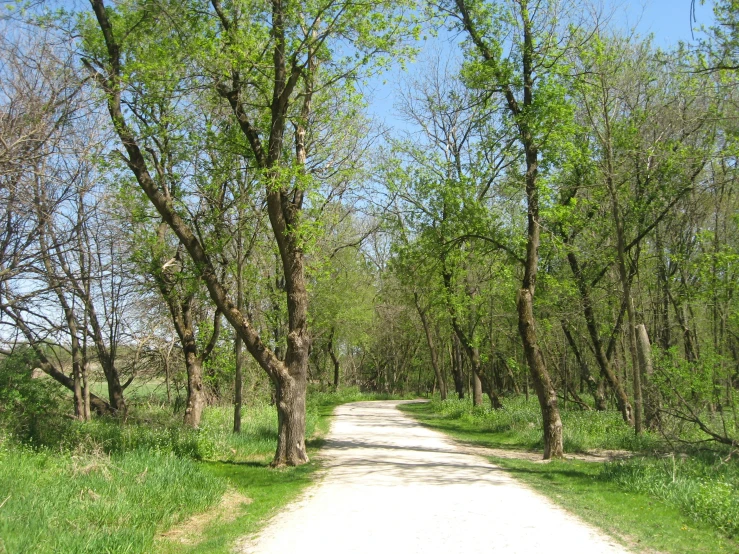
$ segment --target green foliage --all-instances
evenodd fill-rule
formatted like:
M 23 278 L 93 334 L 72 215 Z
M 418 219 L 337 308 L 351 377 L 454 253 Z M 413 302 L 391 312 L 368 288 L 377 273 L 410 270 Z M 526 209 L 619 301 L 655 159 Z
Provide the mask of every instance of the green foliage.
M 31 347 L 17 348 L 12 354 L 0 360 L 0 429 L 24 442 L 37 443 L 41 441 L 46 422 L 50 420 L 54 421 L 61 417 L 59 402 L 62 397 L 59 387 L 44 375 L 39 378 L 32 378 L 32 372 L 37 366 L 37 359 Z
M 663 416 L 663 431 L 671 436 L 695 442 L 699 442 L 712 439 L 705 431 L 709 431 L 728 440 L 739 440 L 739 399 L 734 387 L 727 387 L 717 384 L 727 381 L 731 383 L 736 367 L 728 357 L 718 355 L 707 347 L 699 359 L 692 362 L 685 361 L 674 348 L 666 352 L 656 349 L 655 354 L 655 373 L 650 380 L 659 395 Z
M 739 0 L 715 0 L 713 10 L 716 24 L 707 29 L 703 29 L 706 33 L 706 38 L 700 41 L 704 67 L 716 70 L 722 70 L 735 71 L 739 70 Z M 701 0 L 702 4 L 707 0 Z

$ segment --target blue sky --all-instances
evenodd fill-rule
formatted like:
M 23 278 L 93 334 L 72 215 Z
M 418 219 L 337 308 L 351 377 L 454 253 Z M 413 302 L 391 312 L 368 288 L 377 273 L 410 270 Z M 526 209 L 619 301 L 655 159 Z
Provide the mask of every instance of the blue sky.
M 617 18 L 621 21 L 636 24 L 638 29 L 644 34 L 653 33 L 657 44 L 661 46 L 668 46 L 676 43 L 681 40 L 686 42 L 691 41 L 691 0 L 622 0 L 619 2 L 611 1 L 607 3 L 613 6 L 619 6 Z M 697 23 L 692 24 L 697 36 L 700 25 L 710 25 L 713 19 L 712 8 L 713 3 L 709 0 L 704 6 L 696 0 L 695 12 Z
M 692 42 L 691 31 L 691 0 L 601 0 L 604 7 L 604 13 L 612 13 L 612 25 L 629 29 L 635 26 L 641 35 L 653 34 L 655 43 L 659 47 L 667 48 L 680 42 Z M 371 80 L 368 84 L 366 91 L 370 97 L 369 111 L 372 116 L 382 121 L 388 126 L 396 128 L 408 128 L 404 121 L 399 120 L 393 112 L 393 103 L 398 84 L 407 77 L 399 68 L 395 68 L 387 73 Z M 701 25 L 710 26 L 713 20 L 712 8 L 713 2 L 709 0 L 703 5 L 696 0 L 695 13 L 696 21 L 692 23 L 694 37 L 699 38 Z M 450 44 L 439 39 L 428 40 L 423 47 L 436 48 L 450 48 Z M 417 66 L 423 62 L 424 56 L 422 51 L 416 64 L 409 64 L 408 72 L 412 74 Z

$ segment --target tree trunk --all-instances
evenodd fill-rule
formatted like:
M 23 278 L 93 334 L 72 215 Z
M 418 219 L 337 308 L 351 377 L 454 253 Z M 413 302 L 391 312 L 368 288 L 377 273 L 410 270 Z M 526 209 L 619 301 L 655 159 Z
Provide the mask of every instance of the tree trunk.
M 332 361 L 333 369 L 333 384 L 334 390 L 338 390 L 340 379 L 340 361 L 336 355 L 334 351 L 333 345 L 333 341 L 335 333 L 335 327 L 332 327 L 331 330 L 326 348 L 329 355 Z
M 125 418 L 127 408 L 123 393 L 124 390 L 121 384 L 117 370 L 112 359 L 100 360 L 106 379 L 110 404 L 116 414 Z
M 562 426 L 557 403 L 557 395 L 549 376 L 541 353 L 538 347 L 535 330 L 535 322 L 533 314 L 532 297 L 528 289 L 522 288 L 519 293 L 518 303 L 519 329 L 527 361 L 529 366 L 534 388 L 537 394 L 542 414 L 544 438 L 544 459 L 561 458 L 563 454 Z
M 483 392 L 482 383 L 477 373 L 475 373 L 473 368 L 472 372 L 473 386 L 472 384 L 473 400 L 473 406 L 482 406 L 482 396 Z
M 235 367 L 234 388 L 234 402 L 233 433 L 241 433 L 243 381 L 243 354 L 242 350 L 243 342 L 240 335 L 237 332 L 234 343 Z M 236 306 L 239 311 L 244 310 L 243 277 L 244 254 L 243 251 L 241 221 L 241 211 L 239 211 L 239 228 L 237 232 L 237 256 L 236 279 L 237 293 Z
M 457 336 L 453 332 L 452 336 L 451 359 L 453 378 L 458 399 L 464 399 L 465 391 L 464 381 L 462 371 L 462 364 L 461 353 Z
M 91 421 L 91 401 L 89 385 L 89 363 L 85 354 L 83 357 L 84 362 L 82 371 L 83 393 L 84 421 Z
M 440 393 L 440 397 L 443 402 L 447 397 L 447 389 L 445 381 L 439 365 L 437 350 L 436 350 L 426 313 L 421 307 L 419 301 L 418 293 L 414 291 L 414 298 L 417 310 L 419 314 L 424 330 L 434 372 L 436 384 L 438 382 Z
M 604 348 L 599 334 L 598 325 L 593 308 L 590 289 L 580 268 L 579 262 L 574 252 L 570 251 L 567 255 L 568 261 L 579 291 L 589 336 L 602 377 L 607 380 L 610 387 L 615 393 L 618 407 L 624 421 L 630 425 L 634 424 L 632 408 L 625 390 L 617 375 L 614 371 L 608 355 Z
M 330 354 L 334 366 L 333 379 L 333 384 L 334 390 L 338 390 L 340 382 L 340 362 L 338 358 L 337 358 L 334 353 L 331 349 Z
M 278 414 L 278 443 L 274 459 L 272 463 L 273 467 L 286 466 L 297 466 L 309 461 L 306 450 L 305 441 L 305 422 L 306 384 L 305 373 L 295 372 L 291 379 L 281 379 L 275 383 L 276 387 L 276 403 Z
M 170 361 L 169 356 L 171 352 L 171 346 L 170 351 L 163 359 L 165 370 L 165 382 L 167 398 L 167 404 L 171 405 L 172 401 L 171 400 L 171 395 L 170 372 Z
M 594 399 L 596 410 L 604 412 L 607 408 L 607 402 L 601 384 L 594 379 L 586 362 L 582 357 L 578 347 L 565 321 L 563 319 L 561 323 L 563 331 L 568 342 L 575 355 L 578 364 L 580 368 L 581 377 L 587 384 L 589 390 Z
M 202 361 L 197 352 L 197 345 L 193 336 L 189 335 L 186 339 L 183 344 L 187 377 L 187 393 L 186 406 L 184 418 L 184 424 L 194 428 L 198 428 L 200 424 L 202 414 L 205 404 L 203 380 Z
M 670 346 L 671 339 L 669 315 L 669 281 L 667 273 L 667 264 L 664 247 L 662 243 L 661 225 L 657 225 L 655 229 L 655 247 L 657 251 L 658 258 L 657 285 L 658 283 L 657 314 L 657 332 L 658 342 L 662 350 L 667 351 Z
M 234 397 L 234 406 L 233 433 L 241 433 L 241 413 L 243 400 L 242 396 L 243 392 L 243 364 L 242 341 L 241 337 L 237 334 L 234 342 L 235 362 Z
M 308 359 L 310 340 L 307 327 L 308 297 L 305 282 L 303 253 L 296 243 L 297 237 L 290 233 L 282 216 L 282 201 L 273 198 L 268 204 L 270 217 L 274 229 L 283 231 L 277 234 L 286 280 L 288 323 L 287 348 L 283 367 L 272 373 L 276 388 L 276 402 L 278 409 L 278 443 L 275 458 L 271 464 L 276 467 L 286 465 L 299 465 L 309 461 L 305 446 L 305 415 Z
M 645 380 L 644 386 L 645 398 L 644 406 L 645 410 L 645 424 L 647 428 L 653 430 L 658 429 L 660 424 L 659 417 L 660 410 L 658 393 L 652 385 L 651 380 L 653 373 L 652 355 L 651 346 L 645 324 L 639 324 L 636 329 L 637 346 L 640 370 Z

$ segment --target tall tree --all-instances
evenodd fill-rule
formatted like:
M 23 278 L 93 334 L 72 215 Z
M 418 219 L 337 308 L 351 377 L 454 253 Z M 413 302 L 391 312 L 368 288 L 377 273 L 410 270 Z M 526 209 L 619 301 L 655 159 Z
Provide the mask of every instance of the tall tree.
M 534 307 L 534 297 L 539 266 L 542 220 L 540 205 L 542 200 L 540 167 L 546 148 L 560 136 L 571 118 L 565 95 L 563 55 L 570 47 L 571 37 L 562 32 L 563 5 L 556 1 L 537 2 L 530 7 L 528 0 L 516 0 L 494 5 L 476 0 L 456 0 L 438 5 L 442 12 L 449 15 L 467 35 L 467 76 L 471 85 L 490 94 L 499 95 L 506 109 L 509 123 L 514 130 L 524 161 L 522 178 L 527 208 L 526 243 L 523 278 L 517 294 L 518 327 L 529 368 L 542 413 L 545 459 L 561 457 L 563 453 L 562 430 L 556 391 L 538 343 Z
M 307 138 L 315 108 L 313 103 L 318 92 L 331 89 L 340 94 L 337 83 L 354 81 L 380 54 L 395 51 L 399 40 L 407 31 L 401 11 L 404 4 L 384 2 L 365 3 L 327 1 L 309 5 L 279 0 L 268 3 L 236 2 L 225 5 L 213 0 L 207 14 L 200 5 L 160 4 L 155 8 L 167 17 L 157 18 L 148 5 L 118 4 L 115 11 L 105 7 L 103 0 L 90 0 L 98 32 L 87 32 L 88 66 L 105 94 L 111 120 L 126 152 L 126 162 L 145 194 L 183 245 L 198 268 L 213 301 L 241 337 L 247 349 L 275 384 L 278 415 L 278 443 L 273 465 L 298 465 L 308 461 L 305 445 L 305 402 L 308 354 L 310 346 L 304 252 L 303 210 L 312 175 L 305 169 L 309 156 Z M 254 165 L 260 174 L 270 222 L 283 273 L 288 318 L 287 343 L 284 360 L 269 349 L 247 315 L 236 305 L 218 272 L 207 244 L 198 236 L 197 228 L 179 212 L 170 196 L 159 187 L 151 171 L 152 164 L 141 144 L 142 139 L 127 117 L 124 102 L 137 92 L 129 87 L 131 63 L 144 72 L 146 60 L 135 60 L 136 40 L 142 40 L 147 32 L 168 43 L 165 59 L 159 61 L 158 70 L 176 63 L 199 65 L 193 79 L 206 74 L 204 86 L 226 102 L 247 143 Z M 336 57 L 333 42 L 347 40 L 346 48 L 357 56 Z M 287 148 L 288 125 L 294 125 L 293 148 Z M 173 26 L 165 28 L 164 21 L 174 21 Z

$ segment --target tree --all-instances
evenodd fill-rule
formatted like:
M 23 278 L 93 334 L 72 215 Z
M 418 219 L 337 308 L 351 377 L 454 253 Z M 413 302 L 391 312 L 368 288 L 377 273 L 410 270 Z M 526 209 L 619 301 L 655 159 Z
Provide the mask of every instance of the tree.
M 548 146 L 560 136 L 570 118 L 568 105 L 565 98 L 563 54 L 568 50 L 571 41 L 567 35 L 560 36 L 562 5 L 558 2 L 538 2 L 530 9 L 528 0 L 515 0 L 500 6 L 477 1 L 455 0 L 455 2 L 438 4 L 441 11 L 450 16 L 467 35 L 467 74 L 470 85 L 491 94 L 498 94 L 504 103 L 509 123 L 516 133 L 517 142 L 525 161 L 521 176 L 525 190 L 527 210 L 526 239 L 523 280 L 517 295 L 518 327 L 542 413 L 544 437 L 544 459 L 561 457 L 563 452 L 561 423 L 556 392 L 538 343 L 534 310 L 534 296 L 538 271 L 542 221 L 540 206 L 543 186 L 540 176 L 540 164 Z M 505 54 L 506 42 L 510 39 L 510 53 Z
M 336 83 L 351 83 L 378 54 L 393 51 L 406 30 L 402 16 L 396 15 L 403 4 L 378 2 L 369 7 L 363 3 L 330 1 L 308 6 L 274 0 L 269 6 L 237 2 L 224 6 L 217 0 L 211 2 L 212 11 L 204 15 L 200 7 L 162 4 L 157 7 L 168 15 L 186 14 L 165 32 L 169 45 L 166 53 L 181 63 L 200 64 L 196 74 L 206 74 L 205 87 L 225 100 L 248 145 L 250 154 L 262 182 L 270 223 L 282 266 L 288 317 L 287 346 L 284 361 L 268 348 L 246 314 L 235 304 L 218 272 L 207 246 L 152 176 L 150 162 L 140 144 L 141 140 L 126 115 L 123 102 L 136 91 L 128 87 L 135 42 L 144 38 L 144 33 L 164 34 L 163 22 L 135 3 L 118 6 L 117 12 L 106 8 L 102 0 L 90 0 L 98 32 L 86 29 L 87 64 L 106 97 L 111 121 L 126 152 L 126 163 L 143 191 L 182 244 L 197 267 L 213 301 L 243 340 L 245 346 L 275 384 L 278 410 L 278 443 L 273 465 L 298 465 L 309 461 L 305 449 L 305 401 L 309 338 L 304 254 L 303 211 L 306 192 L 312 179 L 305 169 L 309 154 L 306 139 L 314 109 L 314 96 L 322 90 L 337 90 Z M 345 59 L 331 58 L 331 41 L 350 39 L 350 49 L 358 54 Z M 295 128 L 293 153 L 286 146 L 286 131 L 291 122 Z M 150 60 L 139 60 L 137 67 L 143 71 Z M 173 64 L 171 59 L 163 59 L 157 69 Z M 187 63 L 181 58 L 182 52 L 194 56 Z M 268 50 L 272 59 L 266 64 Z M 175 44 L 184 35 L 184 43 Z

